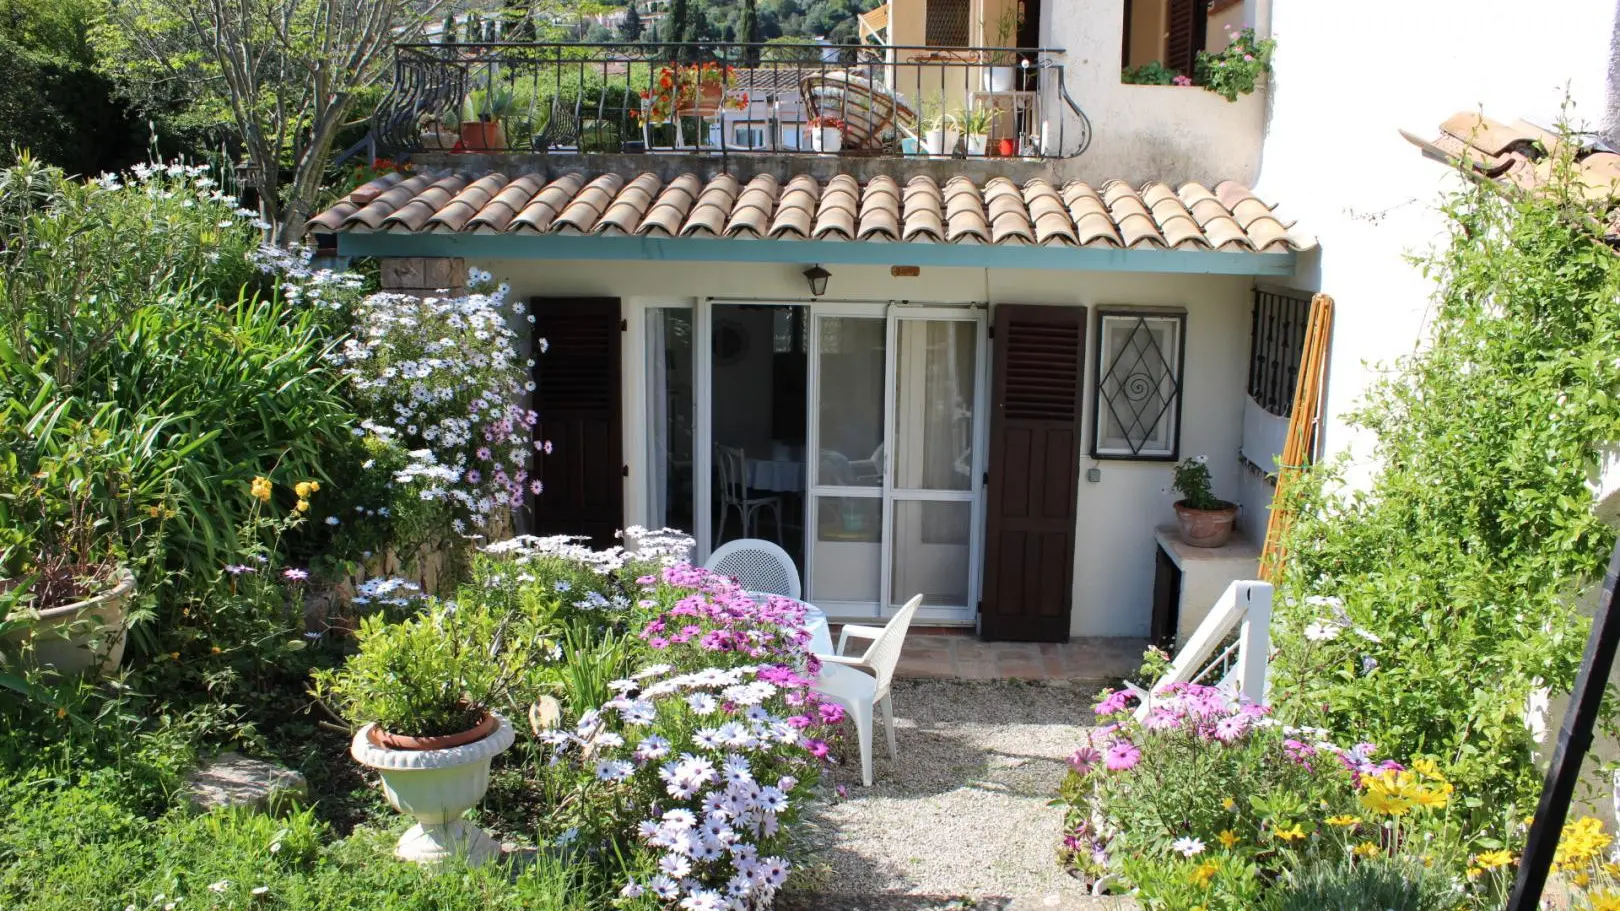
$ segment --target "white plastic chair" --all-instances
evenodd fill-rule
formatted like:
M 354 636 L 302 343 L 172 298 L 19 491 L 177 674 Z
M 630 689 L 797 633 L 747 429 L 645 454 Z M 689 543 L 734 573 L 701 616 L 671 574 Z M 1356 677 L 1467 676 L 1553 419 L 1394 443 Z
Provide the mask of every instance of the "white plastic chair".
M 919 594 L 910 599 L 882 628 L 850 624 L 843 625 L 836 656 L 819 655 L 823 668 L 813 688 L 824 697 L 845 707 L 855 720 L 861 756 L 863 785 L 869 787 L 873 785 L 872 762 L 873 713 L 876 707 L 881 706 L 891 760 L 897 760 L 897 753 L 890 686 L 908 629 L 924 598 Z M 870 644 L 859 657 L 845 656 L 846 647 L 851 637 L 870 640 Z
M 746 478 L 746 457 L 743 449 L 716 444 L 714 462 L 720 479 L 721 517 L 715 540 L 723 540 L 728 518 L 732 509 L 738 513 L 741 524 L 741 534 L 746 537 L 757 533 L 758 512 L 767 510 L 771 512 L 778 537 L 782 535 L 781 496 L 749 496 Z
M 728 542 L 714 551 L 705 563 L 705 568 L 737 580 L 746 591 L 782 595 L 798 600 L 802 590 L 798 571 L 790 555 L 775 543 L 761 539 L 744 538 Z

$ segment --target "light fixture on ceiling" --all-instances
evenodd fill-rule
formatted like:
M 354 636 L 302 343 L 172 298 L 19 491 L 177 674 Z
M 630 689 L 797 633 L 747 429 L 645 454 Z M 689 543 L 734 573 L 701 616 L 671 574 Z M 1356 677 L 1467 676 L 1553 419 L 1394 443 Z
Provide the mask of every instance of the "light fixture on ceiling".
M 809 283 L 812 295 L 819 298 L 825 294 L 827 286 L 831 273 L 817 264 L 804 271 L 803 275 Z

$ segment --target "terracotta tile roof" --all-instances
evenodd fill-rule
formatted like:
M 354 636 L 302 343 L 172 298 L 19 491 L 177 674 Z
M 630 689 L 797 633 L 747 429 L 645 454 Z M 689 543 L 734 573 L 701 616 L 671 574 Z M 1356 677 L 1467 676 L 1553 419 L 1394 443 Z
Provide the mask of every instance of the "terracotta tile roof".
M 1314 246 L 1245 187 L 1228 181 L 1211 188 L 1189 182 L 1177 189 L 1158 181 L 1135 187 L 1115 179 L 1096 187 L 1078 180 L 1059 185 L 1040 177 L 1018 184 L 1003 176 L 979 184 L 961 175 L 942 183 L 929 176 L 873 177 L 864 184 L 844 173 L 823 181 L 804 173 L 784 180 L 764 173 L 744 183 L 729 173 L 704 181 L 690 172 L 667 181 L 650 172 L 627 177 L 618 173 L 567 174 L 548 180 L 538 176 L 434 171 L 410 175 L 390 174 L 362 186 L 308 223 L 310 233 L 495 234 L 555 234 L 1036 245 L 1280 253 Z
M 1428 141 L 1403 130 L 1401 134 L 1430 157 L 1456 164 L 1466 163 L 1474 174 L 1531 190 L 1548 179 L 1554 156 L 1564 141 L 1558 134 L 1523 120 L 1505 124 L 1476 112 L 1459 112 L 1441 124 L 1438 137 Z M 1573 135 L 1575 161 L 1588 199 L 1597 202 L 1612 201 L 1620 192 L 1620 156 L 1605 143 L 1591 136 Z

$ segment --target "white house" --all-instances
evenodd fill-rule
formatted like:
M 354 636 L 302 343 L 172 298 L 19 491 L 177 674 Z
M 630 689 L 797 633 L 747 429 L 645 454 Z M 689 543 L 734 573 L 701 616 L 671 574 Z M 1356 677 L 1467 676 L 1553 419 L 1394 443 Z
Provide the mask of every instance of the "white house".
M 1400 254 L 1432 236 L 1437 220 L 1423 209 L 1448 176 L 1396 132 L 1402 126 L 1424 132 L 1476 100 L 1517 114 L 1556 108 L 1566 78 L 1584 109 L 1603 109 L 1613 4 L 1555 0 L 1544 18 L 1467 16 L 1379 3 L 1346 11 L 1303 2 L 1168 0 L 1024 0 L 1010 51 L 991 48 L 1006 0 L 893 0 L 865 42 L 881 46 L 883 65 L 846 80 L 870 102 L 922 96 L 902 85 L 960 86 L 960 102 L 1015 110 L 1022 157 L 901 156 L 894 140 L 916 126 L 899 106 L 870 145 L 840 154 L 738 154 L 731 135 L 719 150 L 634 149 L 618 155 L 413 154 L 415 172 L 366 185 L 309 223 L 344 255 L 381 257 L 385 286 L 431 294 L 477 263 L 535 302 L 536 332 L 552 344 L 537 366 L 537 409 L 555 451 L 533 469 L 547 484 L 530 520 L 534 531 L 608 536 L 622 525 L 677 526 L 695 533 L 701 554 L 740 535 L 774 539 L 795 557 L 808 598 L 838 619 L 877 619 L 921 591 L 928 623 L 974 627 L 994 639 L 1165 635 L 1162 527 L 1172 522 L 1171 463 L 1206 455 L 1219 493 L 1243 500 L 1242 544 L 1209 572 L 1248 576 L 1265 520 L 1275 439 L 1255 427 L 1255 410 L 1287 411 L 1309 293 L 1328 291 L 1339 303 L 1322 443 L 1349 446 L 1339 418 L 1368 379 L 1357 364 L 1411 349 L 1427 292 Z M 1123 84 L 1124 66 L 1222 47 L 1231 26 L 1278 34 L 1277 74 L 1233 104 L 1199 87 Z M 377 117 L 400 152 L 412 151 L 403 91 Z M 772 120 L 751 104 L 718 120 L 726 131 Z M 1538 30 L 1557 52 L 1511 53 Z M 1009 88 L 987 71 L 1005 60 L 1019 72 Z M 1379 65 L 1367 44 L 1397 52 L 1398 65 Z

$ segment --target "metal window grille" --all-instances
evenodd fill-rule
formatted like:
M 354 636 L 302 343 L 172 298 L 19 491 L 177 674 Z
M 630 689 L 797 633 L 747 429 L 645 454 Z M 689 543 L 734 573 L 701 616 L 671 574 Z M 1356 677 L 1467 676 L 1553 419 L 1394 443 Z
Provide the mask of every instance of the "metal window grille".
M 1097 366 L 1096 403 L 1093 413 L 1093 455 L 1100 458 L 1175 459 L 1178 453 L 1181 405 L 1181 380 L 1185 315 L 1120 311 L 1100 313 L 1096 361 Z
M 925 32 L 925 44 L 931 47 L 943 47 L 960 48 L 968 45 L 970 36 L 970 0 L 927 0 Z
M 1251 344 L 1248 390 L 1250 396 L 1269 413 L 1283 417 L 1291 416 L 1294 393 L 1303 352 L 1310 304 L 1310 298 L 1280 292 L 1255 289 L 1252 315 Z

